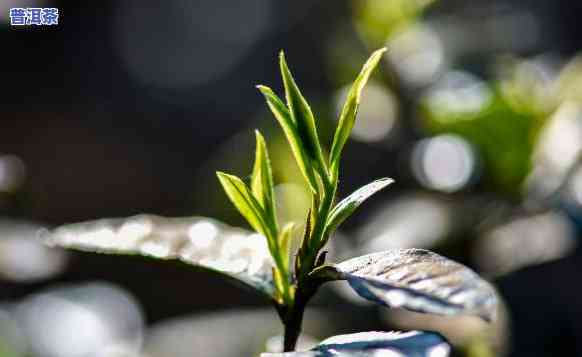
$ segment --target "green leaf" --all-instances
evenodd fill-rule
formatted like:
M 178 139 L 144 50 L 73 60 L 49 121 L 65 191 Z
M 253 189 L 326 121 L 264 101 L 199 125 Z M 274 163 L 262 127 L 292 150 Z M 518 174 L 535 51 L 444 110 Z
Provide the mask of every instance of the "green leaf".
M 231 227 L 211 219 L 199 217 L 170 218 L 152 215 L 138 215 L 126 218 L 103 219 L 60 226 L 50 231 L 46 230 L 42 232 L 41 237 L 47 245 L 86 251 L 111 254 L 140 255 L 163 260 L 178 260 L 190 265 L 216 272 L 241 282 L 265 295 L 270 299 L 275 299 L 275 291 L 272 274 L 273 261 L 263 236 L 240 229 Z
M 331 211 L 327 220 L 327 228 L 329 232 L 333 231 L 336 228 L 358 208 L 364 201 L 377 192 L 394 182 L 391 178 L 383 178 L 372 182 L 360 188 L 337 204 L 332 211 Z
M 337 177 L 342 150 L 351 132 L 355 122 L 358 108 L 362 91 L 371 73 L 377 65 L 386 48 L 382 48 L 374 52 L 366 62 L 353 84 L 349 92 L 340 116 L 339 122 L 335 132 L 330 155 L 330 164 L 332 176 Z
M 284 262 L 287 271 L 289 264 L 292 236 L 293 238 L 293 232 L 296 226 L 296 224 L 292 222 L 285 224 L 279 235 L 279 242 L 281 251 L 284 255 Z
M 299 168 L 306 180 L 310 188 L 314 193 L 318 193 L 318 184 L 315 172 L 310 158 L 302 141 L 301 137 L 288 109 L 280 98 L 269 88 L 260 84 L 257 88 L 258 88 L 264 96 L 270 109 L 282 128 L 295 158 Z
M 305 225 L 304 230 L 303 236 L 298 249 L 295 259 L 295 272 L 301 272 L 303 269 L 304 262 L 303 260 L 308 257 L 310 250 L 310 243 L 309 239 L 311 236 L 312 228 L 312 222 L 314 218 L 314 214 L 313 209 L 309 209 Z
M 395 249 L 354 258 L 335 265 L 322 267 L 312 273 L 314 278 L 322 277 L 326 280 L 347 280 L 351 287 L 361 296 L 367 299 L 389 307 L 402 308 L 418 312 L 446 315 L 468 314 L 478 316 L 488 321 L 495 317 L 497 302 L 496 293 L 492 286 L 467 267 L 432 252 L 421 249 Z
M 325 357 L 338 356 L 353 357 L 394 356 L 427 357 L 436 356 L 438 350 L 438 356 L 448 357 L 451 349 L 447 341 L 440 334 L 433 332 L 414 331 L 406 332 L 382 332 L 370 331 L 330 337 L 320 343 L 310 351 L 302 352 L 274 353 L 263 353 L 260 357 Z
M 318 135 L 314 116 L 308 103 L 301 93 L 288 67 L 283 50 L 279 55 L 280 63 L 280 70 L 284 85 L 287 104 L 292 118 L 296 126 L 299 135 L 307 153 L 313 163 L 319 166 L 322 178 L 327 178 L 327 165 L 324 159 L 323 154 Z
M 217 176 L 229 199 L 254 230 L 266 236 L 268 240 L 272 240 L 273 236 L 272 230 L 267 226 L 267 222 L 265 219 L 265 213 L 257 200 L 253 196 L 246 184 L 238 177 L 221 172 L 217 172 Z
M 269 220 L 269 223 L 273 226 L 275 231 L 277 231 L 277 227 L 275 211 L 273 179 L 271 165 L 265 140 L 259 131 L 256 129 L 256 151 L 251 183 L 252 193 L 265 212 L 266 216 Z

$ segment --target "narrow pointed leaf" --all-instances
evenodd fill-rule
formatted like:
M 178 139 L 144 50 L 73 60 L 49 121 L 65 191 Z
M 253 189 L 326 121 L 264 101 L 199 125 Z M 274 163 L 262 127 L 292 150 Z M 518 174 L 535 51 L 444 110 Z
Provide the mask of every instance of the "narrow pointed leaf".
M 478 316 L 490 322 L 494 318 L 497 302 L 495 291 L 490 284 L 483 280 L 471 269 L 437 254 L 423 249 L 396 249 L 375 253 L 351 259 L 333 266 L 322 267 L 317 273 L 328 279 L 346 279 L 352 288 L 362 297 L 390 307 L 397 307 L 419 312 L 447 315 L 466 314 Z M 331 275 L 335 269 L 335 276 Z
M 258 130 L 256 132 L 256 151 L 251 183 L 251 188 L 254 196 L 265 212 L 266 216 L 277 232 L 276 216 L 275 215 L 274 190 L 272 171 L 269 157 L 265 140 Z
M 413 331 L 407 332 L 378 332 L 373 331 L 334 336 L 323 341 L 310 351 L 302 352 L 276 353 L 265 353 L 260 357 L 329 357 L 334 356 L 357 357 L 370 357 L 387 355 L 391 356 L 414 357 L 449 356 L 450 351 L 450 347 L 446 340 L 439 334 L 432 332 Z
M 293 236 L 293 232 L 297 224 L 291 222 L 285 225 L 281 231 L 279 239 L 280 248 L 283 255 L 285 259 L 284 262 L 286 265 L 287 269 L 289 265 L 289 258 L 291 247 L 291 241 Z
M 378 63 L 381 57 L 386 50 L 384 47 L 374 52 L 364 65 L 361 71 L 352 86 L 348 94 L 346 101 L 342 110 L 337 128 L 335 132 L 330 155 L 330 164 L 332 173 L 337 174 L 342 150 L 351 132 L 355 122 L 358 108 L 362 91 L 367 82 L 370 75 Z
M 318 135 L 314 116 L 308 103 L 300 91 L 288 67 L 283 51 L 281 51 L 279 56 L 280 62 L 280 68 L 285 90 L 287 105 L 296 127 L 307 154 L 313 162 L 320 165 L 323 170 L 323 174 L 327 175 L 327 166 L 323 154 Z
M 309 239 L 311 232 L 312 228 L 313 214 L 313 209 L 309 209 L 304 229 L 304 233 L 297 252 L 295 262 L 295 271 L 300 273 L 303 269 L 303 263 L 302 258 L 307 257 L 309 250 Z
M 268 238 L 272 236 L 266 223 L 264 211 L 260 206 L 256 199 L 254 198 L 246 184 L 239 178 L 233 175 L 226 174 L 221 172 L 217 172 L 218 178 L 228 197 L 233 204 L 250 225 L 254 229 Z
M 314 193 L 318 193 L 318 184 L 311 160 L 302 141 L 301 137 L 288 109 L 278 96 L 268 87 L 261 85 L 257 87 L 265 97 L 267 104 L 283 130 L 299 168 L 310 188 Z
M 86 251 L 113 254 L 140 255 L 163 260 L 178 260 L 190 265 L 222 274 L 241 282 L 273 300 L 275 294 L 272 273 L 273 262 L 264 237 L 241 229 L 231 227 L 211 219 L 200 217 L 168 218 L 153 215 L 139 215 L 126 218 L 103 219 L 60 226 L 52 230 L 42 232 L 41 237 L 47 245 Z
M 328 230 L 332 231 L 336 228 L 346 219 L 366 200 L 371 196 L 382 189 L 394 182 L 391 178 L 383 178 L 372 182 L 360 188 L 347 197 L 336 205 L 332 211 L 331 211 L 327 221 Z

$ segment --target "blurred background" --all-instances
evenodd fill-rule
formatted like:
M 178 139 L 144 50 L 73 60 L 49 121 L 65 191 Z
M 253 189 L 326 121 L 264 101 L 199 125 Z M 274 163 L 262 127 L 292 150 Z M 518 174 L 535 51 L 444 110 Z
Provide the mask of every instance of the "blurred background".
M 2 101 L 0 114 L 0 357 L 61 357 L 254 356 L 265 349 L 277 350 L 280 327 L 275 315 L 260 297 L 220 279 L 178 264 L 149 262 L 141 259 L 66 252 L 43 247 L 34 234 L 42 227 L 102 217 L 128 216 L 144 212 L 170 216 L 198 215 L 216 218 L 233 225 L 246 226 L 220 188 L 213 173 L 219 169 L 247 176 L 252 167 L 253 129 L 258 127 L 269 140 L 283 220 L 302 219 L 308 203 L 303 183 L 282 136 L 254 85 L 264 83 L 281 92 L 276 55 L 283 48 L 297 80 L 318 116 L 321 137 L 330 139 L 348 86 L 372 50 L 386 45 L 389 51 L 365 90 L 359 117 L 343 160 L 341 197 L 377 177 L 392 176 L 397 183 L 368 202 L 345 225 L 330 247 L 336 260 L 393 247 L 426 247 L 470 266 L 495 284 L 504 302 L 497 322 L 489 326 L 475 319 L 434 317 L 371 306 L 334 282 L 320 291 L 307 318 L 304 346 L 331 335 L 365 330 L 428 329 L 442 332 L 454 345 L 457 356 L 582 356 L 582 255 L 578 247 L 582 226 L 582 38 L 581 1 L 507 0 L 372 0 L 283 2 L 271 0 L 64 2 L 45 0 L 4 0 L 0 2 Z M 59 7 L 60 15 L 58 27 L 10 27 L 9 9 L 13 7 Z

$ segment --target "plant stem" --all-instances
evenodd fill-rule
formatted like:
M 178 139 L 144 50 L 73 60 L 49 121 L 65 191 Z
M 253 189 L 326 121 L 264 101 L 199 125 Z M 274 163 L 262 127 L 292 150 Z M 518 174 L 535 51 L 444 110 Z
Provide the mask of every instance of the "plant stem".
M 280 314 L 284 327 L 284 352 L 294 351 L 296 347 L 297 342 L 302 330 L 302 325 L 304 313 L 308 302 L 316 293 L 320 284 L 312 279 L 308 278 L 309 279 L 297 281 L 297 287 L 292 305 L 285 308 L 283 314 Z
M 337 180 L 329 177 L 326 169 L 322 174 L 324 194 L 320 203 L 313 206 L 312 209 L 316 213 L 315 225 L 308 239 L 308 248 L 301 260 L 301 270 L 295 272 L 297 281 L 294 299 L 291 305 L 287 305 L 285 312 L 280 316 L 284 325 L 284 352 L 294 351 L 302 329 L 302 325 L 305 308 L 307 303 L 316 292 L 319 284 L 314 284 L 313 280 L 309 278 L 309 273 L 316 268 L 316 260 L 320 250 L 325 243 L 327 234 L 326 227 L 327 217 L 333 205 L 337 186 Z M 318 202 L 317 196 L 313 202 Z
M 284 352 L 290 352 L 295 350 L 298 339 L 301 333 L 303 317 L 305 309 L 305 305 L 300 306 L 296 303 L 291 310 L 289 315 L 284 324 Z

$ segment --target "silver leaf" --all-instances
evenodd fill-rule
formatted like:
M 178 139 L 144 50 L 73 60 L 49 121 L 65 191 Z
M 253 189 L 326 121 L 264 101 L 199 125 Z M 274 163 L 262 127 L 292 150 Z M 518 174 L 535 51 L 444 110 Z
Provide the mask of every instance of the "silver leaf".
M 449 356 L 450 351 L 450 347 L 443 337 L 436 333 L 430 332 L 413 331 L 400 333 L 401 332 L 376 332 L 372 331 L 352 334 L 334 336 L 323 341 L 317 346 L 310 351 L 302 352 L 292 352 L 276 354 L 270 354 L 264 353 L 261 357 L 329 357 L 333 356 L 354 357 L 369 357 L 380 356 L 403 357 L 421 357 L 440 356 L 444 357 Z
M 101 253 L 141 255 L 164 260 L 178 260 L 188 264 L 224 274 L 243 282 L 271 298 L 274 293 L 272 274 L 273 262 L 264 237 L 241 229 L 231 227 L 211 219 L 200 217 L 171 218 L 144 214 L 125 218 L 102 219 L 60 226 L 53 230 L 41 232 L 41 236 L 47 245 Z
M 432 252 L 421 249 L 396 249 L 387 251 L 375 253 L 351 259 L 330 268 L 335 269 L 336 279 L 346 279 L 354 290 L 362 297 L 390 307 L 397 307 L 419 312 L 441 314 L 445 315 L 466 314 L 477 315 L 490 322 L 494 317 L 497 303 L 496 295 L 492 286 L 467 267 Z

